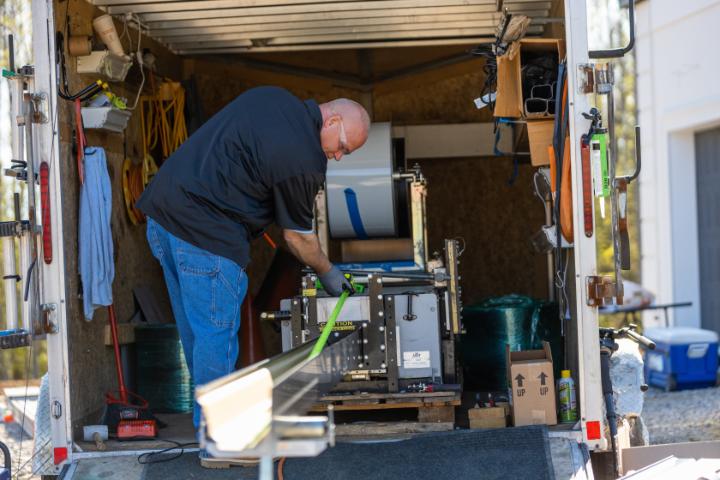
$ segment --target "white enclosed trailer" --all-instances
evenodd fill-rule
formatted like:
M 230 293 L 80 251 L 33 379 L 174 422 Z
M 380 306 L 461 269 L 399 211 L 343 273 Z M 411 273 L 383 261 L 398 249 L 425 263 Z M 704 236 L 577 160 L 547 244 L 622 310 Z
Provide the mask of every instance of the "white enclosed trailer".
M 77 244 L 67 242 L 67 230 L 76 228 L 77 217 L 68 215 L 68 202 L 77 186 L 68 184 L 73 163 L 67 153 L 72 133 L 61 119 L 62 101 L 57 94 L 58 78 L 56 32 L 63 30 L 63 13 L 72 1 L 32 0 L 33 44 L 35 74 L 31 92 L 40 97 L 48 122 L 31 124 L 36 146 L 36 168 L 42 160 L 49 163 L 50 208 L 53 254 L 52 263 L 41 263 L 41 294 L 38 302 L 44 306 L 53 329 L 47 336 L 53 462 L 57 472 L 68 462 L 91 456 L 137 454 L 137 448 L 100 452 L 83 452 L 76 449 L 78 420 L 74 417 L 73 399 L 84 394 L 76 389 L 104 390 L 108 387 L 84 383 L 71 377 L 80 370 L 72 364 L 79 361 L 72 349 L 99 348 L 72 337 L 71 322 L 85 322 L 70 305 L 77 302 L 77 293 L 70 285 L 76 273 Z M 598 310 L 589 297 L 589 280 L 598 276 L 596 238 L 584 235 L 582 172 L 580 166 L 580 139 L 590 123 L 581 115 L 593 107 L 591 95 L 581 94 L 579 84 L 584 81 L 582 66 L 590 63 L 588 49 L 587 6 L 585 1 L 566 0 L 549 2 L 504 2 L 511 11 L 537 13 L 546 18 L 559 13 L 564 24 L 567 60 L 574 227 L 574 244 L 570 252 L 572 277 L 567 279 L 573 320 L 565 338 L 576 372 L 580 420 L 575 428 L 552 430 L 551 435 L 568 436 L 586 444 L 592 451 L 609 449 L 602 393 L 598 333 Z M 231 24 L 222 18 L 226 11 L 236 20 L 241 19 L 240 2 L 208 1 L 94 0 L 95 6 L 112 14 L 135 13 L 142 21 L 151 25 L 147 35 L 170 47 L 170 51 L 182 58 L 209 54 L 227 56 L 246 50 L 312 52 L 319 50 L 328 55 L 337 49 L 432 47 L 486 42 L 499 18 L 498 7 L 504 3 L 487 0 L 433 2 L 429 15 L 438 15 L 436 22 L 441 25 L 447 15 L 468 15 L 484 28 L 453 27 L 451 23 L 443 35 L 414 34 L 402 35 L 403 28 L 386 27 L 386 34 L 355 33 L 318 43 L 287 44 L 274 47 L 272 42 L 242 40 Z M 252 14 L 260 24 L 268 20 L 257 17 L 266 8 L 278 15 L 288 15 L 288 21 L 303 21 L 303 15 L 318 22 L 316 29 L 323 25 L 320 12 L 350 9 L 350 3 L 316 2 L 303 6 L 294 1 L 253 1 Z M 207 42 L 204 48 L 191 49 L 182 33 L 162 29 L 173 22 L 190 34 L 206 29 L 217 34 L 216 41 Z M 388 0 L 387 17 L 407 15 L 412 9 L 431 7 L 417 0 Z M 366 23 L 371 26 L 377 10 L 359 1 L 357 11 L 368 11 Z M 538 22 L 533 28 L 554 23 Z M 459 13 L 443 13 L 444 7 Z M 142 449 L 160 447 L 145 444 Z M 408 24 L 416 21 L 407 16 Z

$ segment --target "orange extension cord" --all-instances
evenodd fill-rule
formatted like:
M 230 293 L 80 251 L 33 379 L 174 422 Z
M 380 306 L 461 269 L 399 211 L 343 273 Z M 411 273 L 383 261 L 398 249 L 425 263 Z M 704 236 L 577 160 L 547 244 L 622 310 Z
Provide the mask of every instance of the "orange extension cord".
M 286 459 L 286 457 L 281 457 L 278 463 L 278 480 L 284 480 L 283 471 L 284 464 Z

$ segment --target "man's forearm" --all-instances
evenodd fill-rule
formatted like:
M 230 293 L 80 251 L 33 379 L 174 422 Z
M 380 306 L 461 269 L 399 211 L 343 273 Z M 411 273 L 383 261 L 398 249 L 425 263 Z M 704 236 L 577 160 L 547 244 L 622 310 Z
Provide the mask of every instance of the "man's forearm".
M 317 235 L 312 233 L 308 234 L 301 233 L 290 230 L 284 230 L 283 234 L 288 246 L 291 251 L 299 260 L 312 268 L 319 274 L 323 274 L 330 270 L 333 266 L 321 248 Z

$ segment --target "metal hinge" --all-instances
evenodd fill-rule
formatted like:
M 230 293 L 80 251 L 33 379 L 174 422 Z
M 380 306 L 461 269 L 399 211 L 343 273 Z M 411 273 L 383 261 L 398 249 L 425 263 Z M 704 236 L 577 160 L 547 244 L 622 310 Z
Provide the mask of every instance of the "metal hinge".
M 58 333 L 58 328 L 56 320 L 56 313 L 57 305 L 53 303 L 47 304 L 41 304 L 42 320 L 42 326 L 44 333 Z
M 577 75 L 578 91 L 579 94 L 590 94 L 595 92 L 595 65 L 591 63 L 578 64 L 578 77 Z
M 610 304 L 616 295 L 617 289 L 617 285 L 612 277 L 606 276 L 586 276 L 587 300 L 587 306 L 598 307 Z
M 49 114 L 48 111 L 48 96 L 44 91 L 39 93 L 31 94 L 29 99 L 34 103 L 32 123 L 39 124 L 43 124 L 48 123 Z

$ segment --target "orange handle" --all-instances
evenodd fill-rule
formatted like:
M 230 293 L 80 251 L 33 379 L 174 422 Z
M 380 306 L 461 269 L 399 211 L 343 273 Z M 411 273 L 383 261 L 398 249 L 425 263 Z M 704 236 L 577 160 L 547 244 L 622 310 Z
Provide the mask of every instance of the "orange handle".
M 572 244 L 574 237 L 573 224 L 572 192 L 570 156 L 570 142 L 569 137 L 566 137 L 564 150 L 561 185 L 560 219 L 562 235 Z

